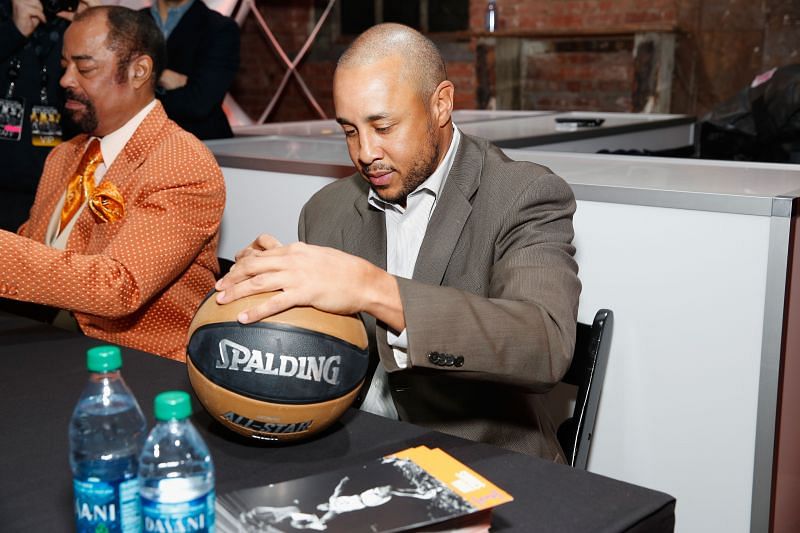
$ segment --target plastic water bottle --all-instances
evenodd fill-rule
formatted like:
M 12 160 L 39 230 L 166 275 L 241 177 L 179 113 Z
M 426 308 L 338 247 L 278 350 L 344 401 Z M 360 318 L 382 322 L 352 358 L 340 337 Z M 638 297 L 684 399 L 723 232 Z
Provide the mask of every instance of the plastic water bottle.
M 206 444 L 189 419 L 192 411 L 189 393 L 181 391 L 172 391 L 159 394 L 154 401 L 156 425 L 150 432 L 141 453 L 139 463 L 142 508 L 144 532 L 214 532 L 214 510 L 215 496 L 213 463 Z
M 495 32 L 497 24 L 497 8 L 495 0 L 489 0 L 486 8 L 484 20 L 485 26 L 486 31 L 491 32 Z
M 146 421 L 135 398 L 121 376 L 121 354 L 117 346 L 99 346 L 87 351 L 87 367 L 90 373 L 89 380 L 75 408 L 69 425 L 70 463 L 73 475 L 74 504 L 78 533 L 91 532 L 127 533 L 141 531 L 141 518 L 137 472 L 137 460 L 146 432 Z

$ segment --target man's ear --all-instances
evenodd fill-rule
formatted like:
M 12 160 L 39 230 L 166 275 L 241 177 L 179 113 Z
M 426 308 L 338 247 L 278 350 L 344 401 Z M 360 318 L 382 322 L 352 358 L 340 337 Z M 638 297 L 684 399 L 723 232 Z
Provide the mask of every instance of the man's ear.
M 136 90 L 140 89 L 141 87 L 151 83 L 151 79 L 153 75 L 153 61 L 151 57 L 146 55 L 141 55 L 132 61 L 129 68 L 129 79 Z
M 454 95 L 454 85 L 448 80 L 443 80 L 435 89 L 431 98 L 432 110 L 436 118 L 438 127 L 443 127 L 450 122 L 453 109 Z

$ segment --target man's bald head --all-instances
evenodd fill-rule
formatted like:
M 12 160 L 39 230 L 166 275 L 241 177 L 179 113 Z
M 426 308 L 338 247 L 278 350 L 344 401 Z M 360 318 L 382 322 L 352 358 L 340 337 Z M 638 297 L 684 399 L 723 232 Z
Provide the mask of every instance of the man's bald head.
M 410 27 L 394 23 L 384 23 L 372 27 L 360 35 L 341 56 L 336 69 L 361 66 L 373 63 L 391 56 L 397 56 L 403 59 L 403 68 L 406 79 L 415 80 L 423 99 L 429 98 L 440 83 L 447 79 L 445 64 L 435 44 L 429 39 Z

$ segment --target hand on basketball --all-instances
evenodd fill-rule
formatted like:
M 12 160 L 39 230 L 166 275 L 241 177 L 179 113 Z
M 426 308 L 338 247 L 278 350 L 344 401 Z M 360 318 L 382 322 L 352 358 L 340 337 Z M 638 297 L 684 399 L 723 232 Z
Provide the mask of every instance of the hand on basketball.
M 257 237 L 257 239 L 236 254 L 235 261 L 238 261 L 245 257 L 282 246 L 281 242 L 273 236 L 268 234 L 262 234 Z
M 254 294 L 275 291 L 281 292 L 255 307 L 242 312 L 237 318 L 244 323 L 250 323 L 296 306 L 311 306 L 324 311 L 347 315 L 364 311 L 371 314 L 398 332 L 405 327 L 398 287 L 394 277 L 365 260 L 331 248 L 315 246 L 299 242 L 283 246 L 272 236 L 262 235 L 249 246 L 237 254 L 236 263 L 229 273 L 216 284 L 218 303 L 223 304 Z

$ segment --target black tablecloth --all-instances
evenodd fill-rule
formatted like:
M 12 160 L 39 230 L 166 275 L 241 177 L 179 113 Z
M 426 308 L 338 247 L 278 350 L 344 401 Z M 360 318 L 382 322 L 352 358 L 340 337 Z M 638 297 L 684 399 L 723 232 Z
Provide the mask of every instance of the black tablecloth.
M 494 510 L 492 531 L 556 531 L 563 532 L 610 531 L 673 531 L 675 500 L 669 495 L 497 448 L 456 438 L 406 423 L 389 420 L 351 409 L 330 429 L 314 440 L 290 445 L 278 445 L 244 440 L 212 420 L 195 400 L 193 420 L 209 446 L 215 463 L 218 495 L 239 488 L 258 486 L 370 461 L 388 453 L 419 445 L 441 448 L 513 495 L 515 500 Z M 0 314 L 0 389 L 3 426 L 0 435 L 0 531 L 51 532 L 73 530 L 71 477 L 68 460 L 68 420 L 87 379 L 85 349 L 103 342 L 10 315 Z M 161 391 L 176 389 L 191 391 L 184 364 L 123 347 L 123 376 L 139 401 L 151 427 L 153 398 Z

